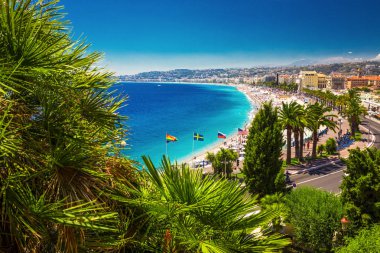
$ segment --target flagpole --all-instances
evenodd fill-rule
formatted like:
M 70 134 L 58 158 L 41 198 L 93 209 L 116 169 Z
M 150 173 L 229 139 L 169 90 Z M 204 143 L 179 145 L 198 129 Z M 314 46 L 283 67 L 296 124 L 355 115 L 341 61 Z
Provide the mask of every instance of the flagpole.
M 193 137 L 192 150 L 192 155 L 194 152 L 194 143 L 195 145 L 194 138 L 194 133 L 196 132 L 193 132 Z
M 167 139 L 166 141 L 167 131 L 166 134 L 165 138 L 166 146 L 166 157 L 168 156 L 167 152 L 168 153 L 167 149 L 168 143 Z

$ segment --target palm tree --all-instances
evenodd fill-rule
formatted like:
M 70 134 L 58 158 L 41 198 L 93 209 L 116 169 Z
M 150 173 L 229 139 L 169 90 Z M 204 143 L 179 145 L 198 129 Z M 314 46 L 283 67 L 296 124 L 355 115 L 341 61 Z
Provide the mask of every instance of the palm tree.
M 293 101 L 290 103 L 282 103 L 282 107 L 280 111 L 279 112 L 279 118 L 282 125 L 286 130 L 287 138 L 287 155 L 286 162 L 287 164 L 291 164 L 291 138 L 292 132 L 297 124 L 297 117 L 301 112 L 301 107 L 297 102 Z
M 338 95 L 336 99 L 336 105 L 338 109 L 339 114 L 340 113 L 342 112 L 345 105 L 346 99 L 344 95 Z
M 304 140 L 304 136 L 305 128 L 309 127 L 308 126 L 308 121 L 307 121 L 305 108 L 302 105 L 296 119 L 295 133 L 296 132 L 299 134 L 295 134 L 295 139 L 297 135 L 300 141 L 296 142 L 296 147 L 298 143 L 298 149 L 296 148 L 296 157 L 299 158 L 300 161 L 303 161 L 303 152 Z
M 221 170 L 223 171 L 222 173 L 229 178 L 233 170 L 233 162 L 234 162 L 238 159 L 238 155 L 237 152 L 233 151 L 233 150 L 221 148 L 219 152 L 217 154 L 217 158 L 222 166 Z
M 331 119 L 337 116 L 334 114 L 327 114 L 332 111 L 331 110 L 330 108 L 323 105 L 319 103 L 315 103 L 308 106 L 306 110 L 306 116 L 308 120 L 310 129 L 312 130 L 313 143 L 312 150 L 312 158 L 316 158 L 317 150 L 318 135 L 318 131 L 321 126 L 325 126 L 334 131 L 336 127 L 336 123 L 332 120 Z
M 343 95 L 342 99 L 343 99 L 345 107 L 343 107 L 343 109 L 342 113 L 348 120 L 349 121 L 352 134 L 355 134 L 355 132 L 359 131 L 359 125 L 361 122 L 361 116 L 367 115 L 367 111 L 365 107 L 361 104 L 361 100 L 359 94 L 355 89 L 350 89 L 347 94 Z
M 73 41 L 69 33 L 60 7 L 55 4 L 59 1 L 2 0 L 0 10 L 0 166 L 2 171 L 0 179 L 1 192 L 0 249 L 11 252 L 71 252 L 99 250 L 112 248 L 116 250 L 123 244 L 122 235 L 128 231 L 128 226 L 119 227 L 120 220 L 130 221 L 124 206 L 109 198 L 105 192 L 123 192 L 123 185 L 131 185 L 137 182 L 135 170 L 131 161 L 117 155 L 120 148 L 120 140 L 126 135 L 119 122 L 121 118 L 115 114 L 123 101 L 107 91 L 113 84 L 112 73 L 97 69 L 96 63 L 100 58 L 100 53 L 86 53 L 88 45 L 80 41 Z M 109 147 L 103 143 L 114 143 Z
M 233 162 L 237 160 L 238 156 L 238 154 L 232 150 L 228 149 L 221 148 L 216 154 L 208 152 L 207 151 L 206 159 L 210 161 L 212 164 L 214 170 L 214 174 L 223 174 L 229 178 L 232 172 L 232 166 Z
M 206 177 L 202 180 L 202 173 L 198 170 L 192 170 L 186 165 L 173 165 L 165 156 L 162 160 L 161 168 L 157 169 L 148 157 L 143 157 L 147 170 L 143 172 L 144 182 L 139 190 L 134 192 L 134 198 L 114 197 L 143 211 L 139 216 L 141 223 L 150 223 L 146 230 L 146 236 L 141 242 L 141 247 L 145 247 L 147 251 L 162 252 L 250 252 L 277 251 L 290 242 L 277 234 L 271 234 L 265 229 L 272 220 L 279 216 L 281 208 L 274 208 L 267 211 L 258 212 L 258 208 L 255 198 L 249 195 L 246 189 L 241 188 L 238 183 L 212 177 Z

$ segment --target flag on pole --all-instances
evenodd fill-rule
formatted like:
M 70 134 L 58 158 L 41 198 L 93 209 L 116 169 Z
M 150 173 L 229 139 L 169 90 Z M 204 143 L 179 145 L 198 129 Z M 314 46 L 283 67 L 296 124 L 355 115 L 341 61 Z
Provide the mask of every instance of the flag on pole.
M 193 138 L 193 140 L 200 141 L 204 141 L 204 136 L 198 133 L 194 133 Z
M 166 142 L 168 143 L 169 142 L 173 142 L 177 141 L 177 138 L 171 135 L 167 134 L 166 135 Z
M 218 132 L 218 138 L 225 139 L 226 139 L 226 135 L 220 132 Z
M 238 134 L 241 135 L 247 135 L 248 133 L 249 132 L 240 128 L 238 128 Z

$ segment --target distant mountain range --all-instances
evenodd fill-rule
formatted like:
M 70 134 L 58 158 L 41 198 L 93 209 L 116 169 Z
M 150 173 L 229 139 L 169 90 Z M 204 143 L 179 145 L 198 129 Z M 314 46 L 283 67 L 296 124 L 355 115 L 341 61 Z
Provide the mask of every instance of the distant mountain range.
M 161 82 L 172 81 L 176 82 L 181 81 L 220 82 L 225 82 L 238 79 L 251 78 L 258 76 L 282 74 L 288 74 L 292 75 L 297 74 L 302 70 L 314 70 L 328 75 L 333 72 L 338 72 L 347 75 L 357 75 L 359 67 L 365 75 L 380 75 L 380 61 L 365 61 L 358 59 L 348 62 L 347 63 L 345 58 L 332 58 L 321 61 L 313 61 L 306 59 L 302 59 L 294 62 L 288 66 L 272 67 L 235 68 L 219 69 L 204 69 L 200 70 L 178 69 L 167 71 L 157 71 L 145 72 L 134 75 L 123 75 L 118 77 L 122 81 L 157 81 Z
M 295 61 L 293 63 L 286 65 L 290 67 L 294 66 L 297 67 L 312 65 L 316 63 L 316 61 L 306 59 L 303 59 Z

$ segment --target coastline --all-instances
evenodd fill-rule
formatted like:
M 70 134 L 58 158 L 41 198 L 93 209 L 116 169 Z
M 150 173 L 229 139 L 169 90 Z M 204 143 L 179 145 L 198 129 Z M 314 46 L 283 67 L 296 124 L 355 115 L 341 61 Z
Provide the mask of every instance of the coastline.
M 206 156 L 208 152 L 214 153 L 219 152 L 220 148 L 227 147 L 235 140 L 239 138 L 237 131 L 225 139 L 224 139 L 208 146 L 201 150 L 193 154 L 188 155 L 184 158 L 178 160 L 178 163 L 186 163 L 190 165 L 190 166 L 196 161 L 202 160 L 206 160 Z M 238 92 L 240 92 L 244 94 L 249 102 L 251 106 L 251 110 L 248 112 L 247 119 L 244 124 L 241 128 L 248 130 L 254 118 L 256 112 L 261 105 L 261 101 L 257 100 L 250 90 L 248 85 L 244 84 L 219 84 L 225 86 L 231 86 L 236 88 Z M 206 85 L 215 85 L 210 83 Z
M 195 82 L 187 82 L 165 81 L 139 81 L 117 81 L 117 83 L 144 83 L 161 84 L 185 84 L 194 85 L 194 84 L 198 85 L 202 85 L 219 86 L 236 86 L 241 84 L 233 84 L 219 83 Z

